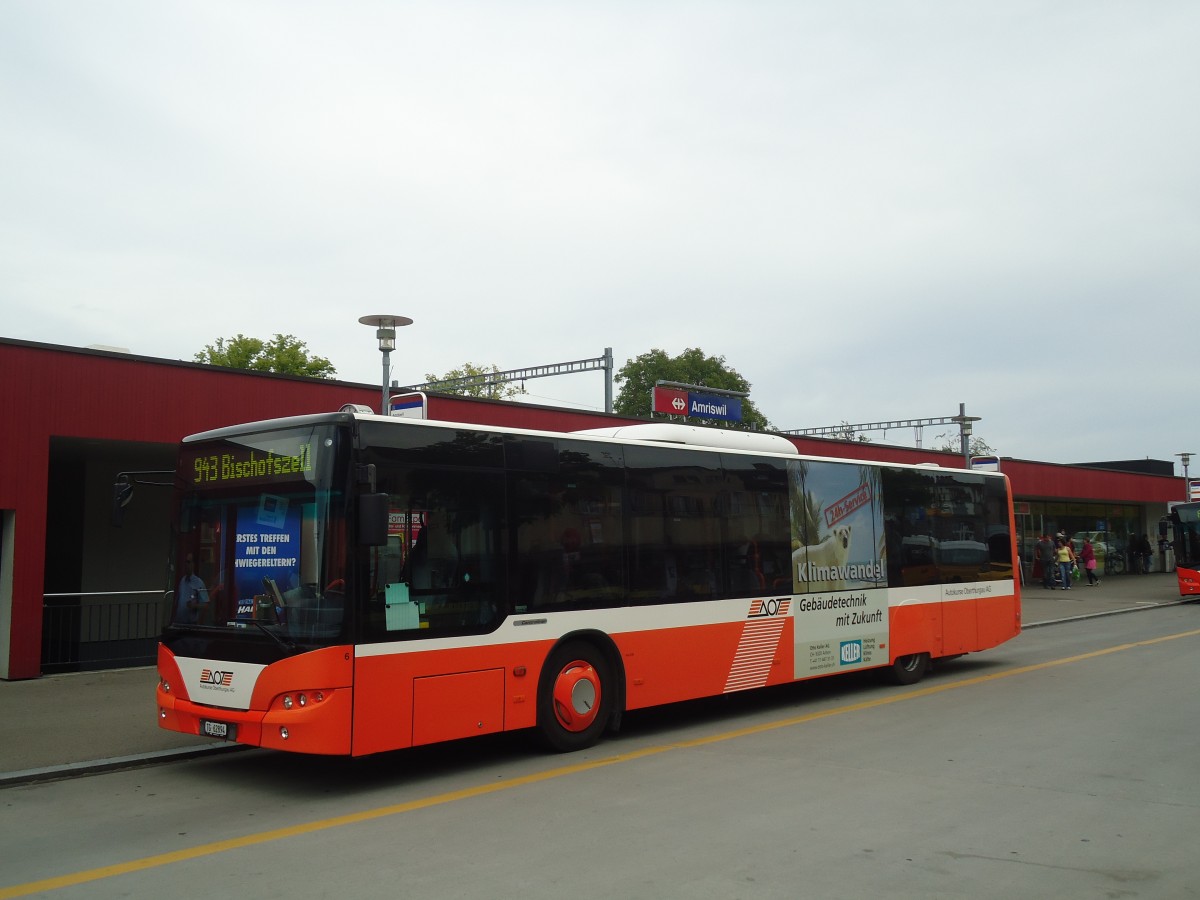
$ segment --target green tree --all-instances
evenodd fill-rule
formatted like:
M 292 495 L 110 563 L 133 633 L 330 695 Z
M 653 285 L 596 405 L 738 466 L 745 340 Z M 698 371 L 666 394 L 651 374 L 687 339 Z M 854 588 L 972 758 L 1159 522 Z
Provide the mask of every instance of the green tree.
M 960 433 L 944 432 L 934 438 L 935 443 L 930 449 L 937 451 L 956 453 L 961 453 L 961 437 Z M 998 452 L 978 436 L 972 435 L 969 441 L 969 452 L 971 456 L 997 456 Z
M 336 373 L 336 369 L 328 359 L 310 354 L 305 342 L 291 335 L 276 334 L 269 342 L 239 334 L 231 338 L 220 338 L 194 355 L 194 361 L 202 363 L 246 370 L 325 378 L 332 378 Z
M 834 439 L 864 443 L 868 443 L 872 440 L 861 432 L 856 432 L 847 420 L 842 420 L 838 427 L 838 430 L 825 436 Z
M 497 365 L 483 366 L 465 362 L 461 367 L 448 371 L 444 375 L 426 374 L 425 378 L 431 388 L 442 392 L 485 399 L 502 400 L 526 393 L 525 387 L 511 383 L 487 378 L 486 376 L 501 373 Z M 455 384 L 456 379 L 472 378 L 477 380 Z
M 615 375 L 614 380 L 622 386 L 614 403 L 614 411 L 623 415 L 649 417 L 652 410 L 652 391 L 657 381 L 667 381 L 747 393 L 751 390 L 749 382 L 726 364 L 725 357 L 708 356 L 699 348 L 690 348 L 674 358 L 661 349 L 654 349 L 628 361 Z M 742 398 L 743 421 L 739 423 L 690 418 L 688 423 L 709 424 L 746 430 L 771 430 L 773 426 L 748 398 Z

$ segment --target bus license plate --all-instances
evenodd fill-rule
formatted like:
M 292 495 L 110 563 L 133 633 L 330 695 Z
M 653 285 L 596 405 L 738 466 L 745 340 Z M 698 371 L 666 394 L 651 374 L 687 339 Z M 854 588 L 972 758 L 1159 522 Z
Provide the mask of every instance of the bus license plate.
M 236 725 L 228 723 L 209 720 L 201 720 L 201 731 L 204 735 L 225 740 L 236 740 Z

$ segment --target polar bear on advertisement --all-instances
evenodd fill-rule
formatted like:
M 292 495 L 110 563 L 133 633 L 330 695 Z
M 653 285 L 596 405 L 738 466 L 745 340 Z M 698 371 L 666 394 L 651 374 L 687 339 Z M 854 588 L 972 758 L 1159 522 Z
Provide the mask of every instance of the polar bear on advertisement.
M 831 533 L 817 544 L 797 547 L 792 554 L 793 576 L 800 591 L 823 592 L 840 590 L 846 587 L 846 572 L 853 527 L 848 524 L 833 528 Z

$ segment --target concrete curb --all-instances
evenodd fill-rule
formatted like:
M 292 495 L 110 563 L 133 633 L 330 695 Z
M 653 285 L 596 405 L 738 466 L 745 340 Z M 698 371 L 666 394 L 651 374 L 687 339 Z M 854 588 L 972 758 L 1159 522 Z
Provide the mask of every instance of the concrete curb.
M 1111 616 L 1148 610 L 1149 609 L 1181 605 L 1191 602 L 1190 598 L 1182 598 L 1177 600 L 1165 601 L 1146 602 L 1136 606 L 1112 610 L 1107 610 L 1068 616 L 1061 618 L 1022 624 L 1022 631 L 1034 628 L 1081 620 Z
M 235 744 L 215 744 L 211 746 L 188 747 L 150 752 L 139 754 L 0 773 L 0 789 L 12 786 L 72 778 L 114 771 L 145 767 L 153 765 L 231 752 L 258 749 L 250 746 Z

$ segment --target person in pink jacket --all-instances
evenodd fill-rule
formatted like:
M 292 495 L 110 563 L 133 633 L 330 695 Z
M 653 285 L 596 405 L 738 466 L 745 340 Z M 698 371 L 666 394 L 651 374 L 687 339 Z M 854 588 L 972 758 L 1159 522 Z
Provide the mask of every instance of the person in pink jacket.
M 1085 538 L 1083 544 L 1079 557 L 1082 562 L 1089 586 L 1098 585 L 1100 581 L 1096 574 L 1097 561 L 1093 545 L 1089 540 Z

